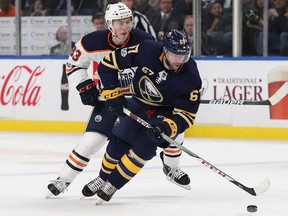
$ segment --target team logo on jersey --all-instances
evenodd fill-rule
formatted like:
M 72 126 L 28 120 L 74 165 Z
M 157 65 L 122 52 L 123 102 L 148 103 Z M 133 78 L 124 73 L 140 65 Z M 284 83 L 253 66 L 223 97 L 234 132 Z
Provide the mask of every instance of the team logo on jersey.
M 102 116 L 100 115 L 96 115 L 95 118 L 95 122 L 99 122 L 102 121 Z
M 142 96 L 146 101 L 153 102 L 162 102 L 163 100 L 163 98 L 161 94 L 158 89 L 157 89 L 153 83 L 149 78 L 144 76 L 139 81 L 139 89 Z
M 136 68 L 126 68 L 128 69 L 120 70 L 118 74 L 120 83 L 122 88 L 129 88 L 130 86 L 135 73 L 134 69 Z
M 158 73 L 158 77 L 156 79 L 156 83 L 159 84 L 163 81 L 167 81 L 166 80 L 168 73 L 163 70 L 164 71 L 162 71 Z
M 121 51 L 121 55 L 122 57 L 126 57 L 127 53 L 128 55 L 127 48 L 123 48 Z

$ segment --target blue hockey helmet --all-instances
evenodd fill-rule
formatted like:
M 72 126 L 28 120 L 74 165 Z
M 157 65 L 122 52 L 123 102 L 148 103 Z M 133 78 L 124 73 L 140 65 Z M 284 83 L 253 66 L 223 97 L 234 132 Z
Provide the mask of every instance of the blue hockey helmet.
M 189 59 L 191 55 L 191 44 L 189 41 L 187 34 L 182 30 L 173 29 L 171 30 L 165 34 L 163 41 L 164 43 L 164 51 L 166 55 L 168 51 L 176 55 L 185 55 L 185 57 L 183 61 L 183 63 L 186 63 Z

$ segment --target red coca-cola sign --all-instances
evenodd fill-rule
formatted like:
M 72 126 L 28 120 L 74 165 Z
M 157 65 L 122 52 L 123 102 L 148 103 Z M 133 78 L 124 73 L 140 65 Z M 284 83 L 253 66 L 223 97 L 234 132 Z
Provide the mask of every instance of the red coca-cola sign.
M 40 100 L 40 96 L 41 86 L 37 85 L 37 81 L 45 69 L 38 66 L 36 68 L 32 68 L 26 65 L 17 65 L 7 74 L 1 75 L 0 86 L 0 105 L 4 106 L 10 104 L 14 106 L 18 105 L 27 106 L 36 106 Z

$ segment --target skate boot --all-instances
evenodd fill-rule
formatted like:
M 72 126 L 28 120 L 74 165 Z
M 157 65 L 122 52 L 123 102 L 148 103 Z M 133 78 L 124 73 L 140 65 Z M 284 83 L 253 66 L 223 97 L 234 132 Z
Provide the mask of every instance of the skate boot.
M 98 200 L 97 198 L 96 205 L 100 205 L 101 204 L 105 201 L 108 202 L 112 197 L 117 190 L 116 187 L 114 187 L 111 183 L 107 181 L 107 182 L 104 183 L 102 189 L 97 192 Z
M 63 181 L 59 176 L 56 180 L 52 180 L 50 184 L 47 186 L 49 191 L 51 192 L 51 194 L 48 194 L 47 197 L 50 197 L 52 193 L 55 196 L 57 196 L 61 193 L 65 193 L 64 192 L 70 184 L 70 183 Z
M 162 161 L 163 165 L 163 171 L 166 176 L 167 180 L 175 184 L 188 190 L 192 189 L 191 188 L 189 184 L 190 184 L 190 179 L 188 175 L 178 167 L 171 167 L 165 164 L 164 161 L 163 150 L 160 154 L 160 157 Z
M 94 179 L 83 187 L 82 192 L 82 194 L 86 197 L 90 197 L 95 195 L 102 187 L 104 183 L 104 181 L 99 175 L 98 177 Z

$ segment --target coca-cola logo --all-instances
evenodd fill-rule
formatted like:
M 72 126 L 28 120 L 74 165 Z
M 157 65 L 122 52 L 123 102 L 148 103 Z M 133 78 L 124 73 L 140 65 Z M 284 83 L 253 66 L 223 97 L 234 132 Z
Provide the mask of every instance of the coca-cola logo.
M 41 74 L 44 72 L 45 68 L 41 68 L 40 65 L 33 69 L 28 66 L 24 65 L 17 65 L 6 75 L 1 75 L 0 88 L 0 105 L 4 106 L 10 104 L 14 106 L 20 104 L 23 106 L 35 106 L 39 103 L 40 97 L 41 86 L 37 85 L 37 81 Z

